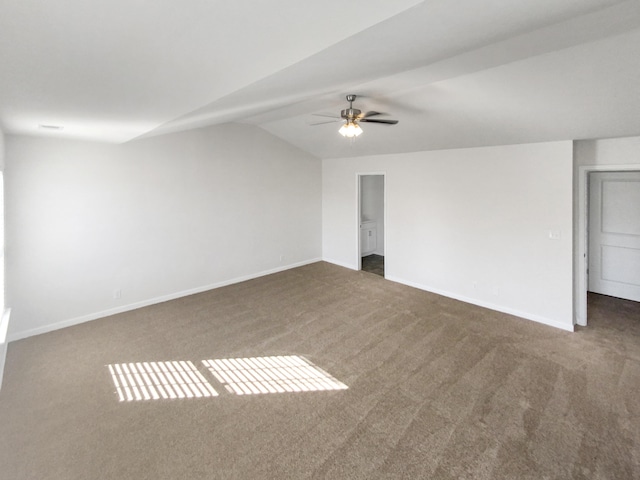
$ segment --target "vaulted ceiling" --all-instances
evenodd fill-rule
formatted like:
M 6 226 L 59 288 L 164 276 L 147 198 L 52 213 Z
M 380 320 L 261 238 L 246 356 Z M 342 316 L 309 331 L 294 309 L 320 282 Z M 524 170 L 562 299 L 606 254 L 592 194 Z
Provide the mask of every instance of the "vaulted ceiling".
M 608 0 L 365 0 L 306 2 L 287 0 L 220 2 L 209 0 L 112 0 L 108 3 L 77 0 L 8 0 L 0 3 L 0 127 L 8 133 L 117 142 L 227 122 L 252 123 L 321 158 L 570 139 L 640 135 L 640 2 Z M 338 135 L 339 122 L 316 125 L 348 106 L 344 96 L 358 94 L 354 107 L 365 111 L 376 110 L 400 121 L 397 126 L 363 123 L 364 134 L 352 141 Z M 40 125 L 63 126 L 62 130 L 48 130 Z

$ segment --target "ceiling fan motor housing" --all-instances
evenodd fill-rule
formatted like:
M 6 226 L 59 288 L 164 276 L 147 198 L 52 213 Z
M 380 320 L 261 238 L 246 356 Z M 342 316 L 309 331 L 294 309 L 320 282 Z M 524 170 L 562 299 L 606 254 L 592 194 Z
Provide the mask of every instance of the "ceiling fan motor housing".
M 349 108 L 341 111 L 341 117 L 345 119 L 352 120 L 359 116 L 361 114 L 361 110 L 357 109 Z

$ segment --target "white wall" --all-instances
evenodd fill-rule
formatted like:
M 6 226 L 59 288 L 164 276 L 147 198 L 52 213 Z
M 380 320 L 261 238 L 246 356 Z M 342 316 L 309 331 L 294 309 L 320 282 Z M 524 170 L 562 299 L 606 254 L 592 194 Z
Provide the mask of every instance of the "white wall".
M 5 135 L 2 129 L 0 129 L 0 170 L 4 170 L 5 158 Z
M 13 136 L 7 136 L 6 175 L 7 211 L 7 257 L 8 303 L 12 306 L 11 339 L 24 337 L 136 307 L 317 260 L 321 255 L 321 162 L 258 128 L 230 124 L 145 139 L 117 145 Z M 113 298 L 116 290 L 121 290 L 121 298 Z
M 10 311 L 5 311 L 4 292 L 5 283 L 4 280 L 4 252 L 0 250 L 0 388 L 2 384 L 3 374 L 7 351 L 7 336 Z M 0 128 L 0 171 L 4 171 L 5 141 L 4 132 Z M 0 249 L 4 249 L 4 230 L 3 225 L 0 225 Z M 0 211 L 0 222 L 4 222 L 3 217 L 5 211 Z M 4 196 L 3 189 L 0 187 L 0 196 Z M 4 197 L 0 205 L 4 209 Z
M 569 330 L 573 330 L 572 280 L 572 141 L 453 150 L 323 160 L 323 259 L 351 268 L 357 268 L 357 197 L 355 176 L 360 172 L 385 171 L 387 208 L 385 266 L 387 278 L 424 289 Z M 550 231 L 560 233 L 560 239 L 549 239 Z
M 597 165 L 601 166 L 608 165 L 640 165 L 640 136 L 631 137 L 591 140 L 583 140 L 575 141 L 575 150 L 574 154 L 576 167 Z
M 384 175 L 365 175 L 361 177 L 361 209 L 362 221 L 376 221 L 376 249 L 374 253 L 380 255 L 384 255 Z

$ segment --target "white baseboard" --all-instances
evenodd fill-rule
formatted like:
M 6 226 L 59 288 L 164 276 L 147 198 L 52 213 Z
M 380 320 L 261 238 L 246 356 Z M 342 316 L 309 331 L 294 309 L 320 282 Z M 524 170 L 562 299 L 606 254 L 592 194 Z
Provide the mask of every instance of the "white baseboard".
M 203 292 L 272 274 L 321 261 L 320 257 L 260 272 L 223 281 L 213 284 L 195 288 L 161 296 L 126 305 L 121 306 L 97 312 L 39 327 L 10 334 L 7 343 L 13 341 L 49 332 L 90 321 L 121 313 L 156 304 Z
M 0 319 L 0 389 L 2 385 L 3 374 L 6 358 L 8 344 L 7 337 L 8 326 L 9 322 L 11 309 L 6 309 L 3 313 Z
M 433 288 L 399 278 L 386 276 L 386 279 L 422 290 L 458 300 L 464 302 L 522 318 L 564 330 L 574 332 L 574 326 L 572 322 L 568 324 L 537 315 L 532 314 L 507 307 L 479 300 L 449 292 Z
M 354 264 L 349 264 L 335 260 L 328 258 L 324 258 L 323 256 L 322 261 L 346 268 L 353 270 L 358 270 L 357 266 L 353 265 Z

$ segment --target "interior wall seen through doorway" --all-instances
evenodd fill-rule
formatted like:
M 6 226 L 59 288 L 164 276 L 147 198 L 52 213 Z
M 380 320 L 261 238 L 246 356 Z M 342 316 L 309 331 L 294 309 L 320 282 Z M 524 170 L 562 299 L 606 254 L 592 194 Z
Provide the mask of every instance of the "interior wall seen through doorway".
M 376 222 L 377 246 L 374 253 L 380 255 L 384 255 L 384 175 L 364 175 L 360 177 L 361 179 L 360 222 Z

